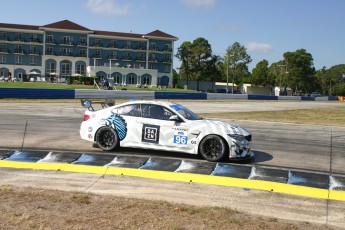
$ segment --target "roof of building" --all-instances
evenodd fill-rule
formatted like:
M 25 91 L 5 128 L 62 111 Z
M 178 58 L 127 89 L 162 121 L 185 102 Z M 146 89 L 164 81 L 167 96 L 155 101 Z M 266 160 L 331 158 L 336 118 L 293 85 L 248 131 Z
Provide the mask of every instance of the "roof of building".
M 39 26 L 29 25 L 13 24 L 4 23 L 0 23 L 0 28 L 16 29 L 20 29 L 33 30 L 38 30 L 39 28 Z
M 65 20 L 61 21 L 49 24 L 42 26 L 43 27 L 48 28 L 61 29 L 78 30 L 87 31 L 91 31 L 91 30 L 87 28 L 75 23 L 68 20 Z
M 48 28 L 57 29 L 72 30 L 87 31 L 92 32 L 96 35 L 111 36 L 119 37 L 136 38 L 151 37 L 155 37 L 171 39 L 177 40 L 178 38 L 169 34 L 163 32 L 159 30 L 156 30 L 146 34 L 129 33 L 119 32 L 105 31 L 95 30 L 91 30 L 87 28 L 68 20 L 63 20 L 57 22 L 41 26 L 28 25 L 12 24 L 4 23 L 0 23 L 0 28 L 17 29 L 36 30 L 40 30 L 40 28 Z
M 164 37 L 168 38 L 177 39 L 177 37 L 171 35 L 163 32 L 159 30 L 156 30 L 147 34 L 145 34 L 145 36 L 160 37 Z

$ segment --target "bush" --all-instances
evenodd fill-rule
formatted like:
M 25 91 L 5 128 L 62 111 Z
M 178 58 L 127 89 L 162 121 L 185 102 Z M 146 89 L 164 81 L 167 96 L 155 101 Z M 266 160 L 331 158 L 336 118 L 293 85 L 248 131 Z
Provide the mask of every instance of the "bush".
M 332 88 L 332 90 L 331 94 L 334 96 L 345 96 L 345 83 L 341 83 L 336 85 Z

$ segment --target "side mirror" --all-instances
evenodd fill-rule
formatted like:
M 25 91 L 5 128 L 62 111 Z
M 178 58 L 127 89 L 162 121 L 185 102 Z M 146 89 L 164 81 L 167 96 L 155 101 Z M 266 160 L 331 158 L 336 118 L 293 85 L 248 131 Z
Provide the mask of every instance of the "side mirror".
M 172 121 L 181 122 L 182 121 L 177 115 L 173 115 L 169 117 L 169 120 Z

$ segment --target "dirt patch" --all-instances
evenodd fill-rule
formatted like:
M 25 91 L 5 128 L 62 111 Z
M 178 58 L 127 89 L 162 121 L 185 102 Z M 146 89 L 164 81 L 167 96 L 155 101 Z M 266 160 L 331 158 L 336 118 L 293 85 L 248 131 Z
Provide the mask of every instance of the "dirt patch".
M 255 229 L 327 229 L 327 227 L 315 225 L 306 222 L 300 223 L 289 223 L 273 218 L 265 218 L 247 215 L 231 209 L 212 207 L 199 207 L 182 204 L 171 203 L 160 201 L 151 201 L 140 199 L 126 198 L 107 195 L 95 195 L 87 193 L 69 192 L 4 185 L 0 187 L 0 229 Z

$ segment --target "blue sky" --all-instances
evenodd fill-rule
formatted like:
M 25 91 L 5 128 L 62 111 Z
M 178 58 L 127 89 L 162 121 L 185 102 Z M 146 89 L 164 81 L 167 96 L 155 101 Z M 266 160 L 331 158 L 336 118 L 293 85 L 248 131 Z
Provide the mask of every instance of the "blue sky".
M 192 41 L 200 36 L 207 39 L 211 45 L 214 54 L 223 56 L 227 48 L 236 41 L 245 46 L 253 61 L 249 66 L 251 70 L 259 61 L 266 59 L 270 64 L 283 59 L 283 53 L 303 48 L 313 55 L 315 68 L 320 69 L 324 66 L 328 68 L 334 65 L 345 63 L 345 0 L 213 0 L 67 0 L 54 1 L 50 0 L 0 0 L 1 5 L 0 22 L 31 25 L 44 25 L 67 19 L 90 29 L 123 32 L 130 32 L 144 34 L 157 29 L 180 38 L 175 44 L 175 51 L 185 41 Z M 180 63 L 175 60 L 174 68 L 178 67 Z

